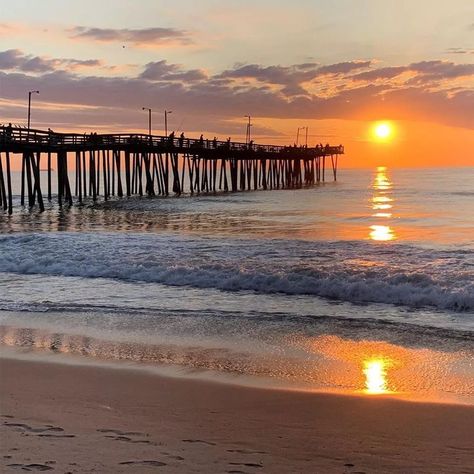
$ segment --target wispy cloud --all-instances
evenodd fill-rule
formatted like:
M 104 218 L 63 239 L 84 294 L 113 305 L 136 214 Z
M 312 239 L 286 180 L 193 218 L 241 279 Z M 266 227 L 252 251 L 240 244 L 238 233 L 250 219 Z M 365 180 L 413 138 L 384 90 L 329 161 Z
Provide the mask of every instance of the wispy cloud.
M 451 47 L 446 50 L 446 53 L 451 54 L 474 54 L 474 48 L 467 48 Z
M 130 43 L 136 46 L 159 46 L 182 45 L 188 45 L 193 43 L 193 42 L 188 32 L 173 28 L 165 28 L 159 27 L 140 29 L 110 29 L 78 26 L 68 30 L 71 37 L 75 39 L 80 39 L 104 42 L 113 42 Z

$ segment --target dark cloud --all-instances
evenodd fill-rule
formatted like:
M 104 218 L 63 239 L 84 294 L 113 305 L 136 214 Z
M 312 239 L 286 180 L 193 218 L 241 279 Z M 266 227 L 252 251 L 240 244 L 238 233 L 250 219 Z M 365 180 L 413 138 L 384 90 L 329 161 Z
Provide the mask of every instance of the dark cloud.
M 257 64 L 244 65 L 240 65 L 233 69 L 224 71 L 220 77 L 229 78 L 249 78 L 272 84 L 282 85 L 290 88 L 301 83 L 313 80 L 320 76 L 330 74 L 344 74 L 354 70 L 365 68 L 371 66 L 371 61 L 349 61 L 330 65 L 320 66 L 316 63 L 306 63 L 289 66 L 272 66 L 264 67 Z
M 183 70 L 179 65 L 173 64 L 169 64 L 165 59 L 160 61 L 147 63 L 143 72 L 141 73 L 140 78 L 155 81 L 176 81 L 193 82 L 207 79 L 207 75 L 203 71 L 194 69 L 192 70 Z
M 163 28 L 159 27 L 140 29 L 115 29 L 91 28 L 78 26 L 69 31 L 74 39 L 85 39 L 106 42 L 116 42 L 131 43 L 137 45 L 165 45 L 173 43 L 183 45 L 187 45 L 193 43 L 188 33 L 182 30 L 171 28 Z
M 246 79 L 253 79 L 271 84 L 286 85 L 300 82 L 314 77 L 317 67 L 308 68 L 308 67 L 301 69 L 299 65 L 289 66 L 270 66 L 266 67 L 256 64 L 249 64 L 247 65 L 237 66 L 236 68 L 224 71 L 219 77 L 223 78 Z
M 331 65 L 323 66 L 316 71 L 320 74 L 345 74 L 355 70 L 371 67 L 372 61 L 349 61 L 347 62 L 343 62 Z
M 452 79 L 474 75 L 474 64 L 457 64 L 450 62 L 437 60 L 435 61 L 424 61 L 410 64 L 406 66 L 400 66 L 375 69 L 353 75 L 351 79 L 358 81 L 372 81 L 380 79 L 392 79 L 406 72 L 410 72 L 414 74 L 412 78 L 407 80 L 407 84 L 411 84 L 416 83 L 421 84 L 436 81 L 440 81 Z
M 15 49 L 11 49 L 1 52 L 0 53 L 0 70 L 17 70 L 26 72 L 41 73 L 50 72 L 59 69 L 69 68 L 74 69 L 78 67 L 98 67 L 102 65 L 102 61 L 95 59 L 82 60 L 72 59 L 68 59 L 48 58 L 29 55 L 25 55 L 21 50 Z
M 388 67 L 376 69 L 369 71 L 363 72 L 352 76 L 353 80 L 367 81 L 371 81 L 381 79 L 391 79 L 407 71 L 408 69 L 407 67 L 403 67 Z
M 444 79 L 448 78 L 450 79 L 472 75 L 474 75 L 474 64 L 457 64 L 450 62 L 441 61 L 437 60 L 438 61 L 425 61 L 409 64 L 409 70 L 423 74 L 425 78 L 434 79 Z

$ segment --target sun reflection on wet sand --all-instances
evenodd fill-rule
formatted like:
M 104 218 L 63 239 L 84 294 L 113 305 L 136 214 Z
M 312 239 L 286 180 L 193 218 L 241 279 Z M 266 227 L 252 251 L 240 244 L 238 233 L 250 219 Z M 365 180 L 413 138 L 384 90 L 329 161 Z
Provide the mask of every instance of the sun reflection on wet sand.
M 351 394 L 359 396 L 389 396 L 413 401 L 458 402 L 474 405 L 474 387 L 472 383 L 472 361 L 473 353 L 471 349 L 447 350 L 405 346 L 378 340 L 361 339 L 357 340 L 331 335 L 308 336 L 298 342 L 298 352 L 303 350 L 304 358 L 287 358 L 249 356 L 243 351 L 234 352 L 230 350 L 213 351 L 176 344 L 166 345 L 96 339 L 92 337 L 74 334 L 52 333 L 42 329 L 20 328 L 0 325 L 0 349 L 16 348 L 20 354 L 34 354 L 53 355 L 60 358 L 66 356 L 78 361 L 77 356 L 92 363 L 118 362 L 153 367 L 167 367 L 190 370 L 205 370 L 224 375 L 231 375 L 234 381 L 237 374 L 258 385 L 280 386 L 320 392 Z
M 386 361 L 382 359 L 377 359 L 373 360 L 368 360 L 364 362 L 364 367 L 363 372 L 366 378 L 365 384 L 366 388 L 366 393 L 371 394 L 379 394 L 388 393 L 387 384 L 387 380 Z
M 388 211 L 392 209 L 394 200 L 392 196 L 388 195 L 392 188 L 392 183 L 388 175 L 387 168 L 382 166 L 377 168 L 373 184 L 374 194 L 372 198 L 372 210 L 375 211 L 371 216 L 380 219 L 389 219 L 393 216 L 392 212 L 378 212 L 381 211 Z M 376 241 L 386 241 L 395 240 L 397 237 L 392 227 L 388 225 L 375 224 L 370 226 L 369 239 Z
M 331 335 L 312 337 L 309 347 L 314 356 L 324 360 L 325 370 L 321 375 L 325 380 L 328 392 L 351 393 L 364 396 L 386 396 L 419 401 L 466 401 L 473 403 L 472 369 L 471 362 L 472 352 L 409 347 L 378 340 L 353 340 Z

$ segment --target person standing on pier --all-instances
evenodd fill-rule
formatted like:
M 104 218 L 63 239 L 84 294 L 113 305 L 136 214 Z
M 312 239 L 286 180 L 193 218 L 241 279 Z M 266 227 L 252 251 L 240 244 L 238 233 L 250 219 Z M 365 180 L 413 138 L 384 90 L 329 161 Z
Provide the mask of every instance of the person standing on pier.
M 5 135 L 7 140 L 11 140 L 12 134 L 12 123 L 9 123 L 7 127 L 5 127 Z

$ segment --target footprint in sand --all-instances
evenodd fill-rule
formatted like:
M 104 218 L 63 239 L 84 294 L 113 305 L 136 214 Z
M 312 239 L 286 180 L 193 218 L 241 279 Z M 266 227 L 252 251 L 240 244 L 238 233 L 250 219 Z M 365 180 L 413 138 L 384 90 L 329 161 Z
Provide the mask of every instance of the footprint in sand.
M 181 441 L 183 442 L 190 443 L 200 443 L 212 446 L 216 446 L 216 443 L 211 442 L 203 440 L 195 439 L 185 439 Z
M 95 431 L 102 433 L 108 433 L 125 436 L 148 436 L 148 434 L 146 434 L 139 432 L 126 432 L 119 430 L 115 429 L 111 429 L 101 428 L 102 429 L 98 429 Z
M 129 461 L 121 462 L 118 464 L 123 465 L 139 465 L 148 466 L 159 467 L 166 466 L 167 464 L 163 462 L 152 460 L 142 460 L 138 461 Z
M 262 451 L 256 451 L 244 449 L 229 449 L 226 451 L 231 453 L 248 454 L 267 454 L 266 452 Z
M 146 437 L 150 435 L 138 432 L 127 432 L 119 430 L 113 429 L 108 429 L 102 428 L 104 429 L 97 429 L 96 431 L 104 434 L 106 438 L 109 438 L 114 440 L 121 441 L 138 444 L 150 444 L 157 445 L 149 440 L 145 439 L 133 439 L 130 437 L 137 436 L 144 436 Z
M 26 432 L 39 434 L 41 436 L 46 436 L 45 433 L 52 436 L 51 433 L 63 433 L 64 429 L 63 428 L 50 425 L 46 425 L 43 427 L 33 427 L 27 424 L 22 423 L 18 423 L 4 422 L 3 425 L 9 428 L 19 429 L 20 430 Z M 74 435 L 56 435 L 54 436 L 61 437 L 74 437 Z
M 171 459 L 180 461 L 184 461 L 186 459 L 182 457 L 177 455 L 173 455 L 167 452 L 161 452 L 161 454 Z
M 39 437 L 60 438 L 75 438 L 75 435 L 71 434 L 65 434 L 63 428 L 50 425 L 46 425 L 43 427 L 33 427 L 29 425 L 22 423 L 17 423 L 5 422 L 2 424 L 6 427 L 15 429 L 24 433 L 32 433 Z
M 10 464 L 6 466 L 15 469 L 20 469 L 24 471 L 46 471 L 53 470 L 53 468 L 49 466 L 43 464 L 38 464 L 34 463 L 30 464 Z
M 244 463 L 230 462 L 229 465 L 236 466 L 242 466 L 256 468 L 263 468 L 263 465 L 258 463 Z

